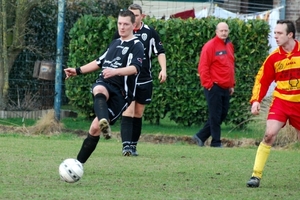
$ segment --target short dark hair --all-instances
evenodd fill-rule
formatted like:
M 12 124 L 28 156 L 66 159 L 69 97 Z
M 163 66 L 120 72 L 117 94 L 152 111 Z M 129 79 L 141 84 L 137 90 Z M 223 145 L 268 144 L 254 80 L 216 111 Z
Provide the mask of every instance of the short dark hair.
M 142 15 L 142 7 L 140 5 L 136 4 L 132 4 L 127 8 L 130 10 L 139 10 Z
M 278 19 L 277 24 L 286 24 L 287 26 L 287 31 L 286 29 L 288 35 L 291 31 L 293 34 L 293 39 L 295 39 L 295 31 L 296 33 L 295 28 L 295 26 L 293 22 L 289 20 L 279 20 Z
M 129 10 L 122 10 L 120 11 L 118 16 L 127 17 L 129 16 L 131 18 L 131 22 L 134 23 L 135 23 L 135 17 L 134 13 Z

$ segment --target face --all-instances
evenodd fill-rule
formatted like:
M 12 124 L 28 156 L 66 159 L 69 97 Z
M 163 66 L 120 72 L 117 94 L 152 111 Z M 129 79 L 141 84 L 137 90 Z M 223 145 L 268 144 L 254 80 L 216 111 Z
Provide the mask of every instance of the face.
M 275 26 L 274 33 L 276 42 L 278 46 L 283 46 L 288 43 L 288 42 L 292 37 L 293 34 L 291 33 L 287 34 L 287 25 L 285 24 L 278 24 Z
M 229 28 L 227 24 L 225 23 L 219 23 L 217 26 L 216 33 L 217 37 L 218 37 L 223 40 L 226 40 L 228 38 L 229 32 Z
M 130 18 L 129 16 L 125 17 L 119 16 L 118 19 L 118 31 L 121 38 L 126 39 L 127 39 L 127 37 L 131 36 L 133 32 L 134 26 L 135 24 L 132 23 Z
M 140 11 L 141 10 L 135 9 L 137 10 L 130 9 L 130 11 L 134 13 L 135 17 L 135 22 L 136 26 L 139 26 L 140 25 L 142 20 L 144 16 Z

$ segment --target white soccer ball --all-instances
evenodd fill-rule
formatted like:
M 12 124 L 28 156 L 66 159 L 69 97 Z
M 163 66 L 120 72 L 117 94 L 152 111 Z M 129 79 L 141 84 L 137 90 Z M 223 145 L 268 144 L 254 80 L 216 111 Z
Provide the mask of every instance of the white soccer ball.
M 67 159 L 66 159 L 60 164 L 59 169 L 59 173 L 61 180 L 62 180 L 69 183 L 74 183 L 80 180 L 80 179 L 83 175 L 84 171 L 83 170 L 83 166 L 77 159 L 69 158 Z

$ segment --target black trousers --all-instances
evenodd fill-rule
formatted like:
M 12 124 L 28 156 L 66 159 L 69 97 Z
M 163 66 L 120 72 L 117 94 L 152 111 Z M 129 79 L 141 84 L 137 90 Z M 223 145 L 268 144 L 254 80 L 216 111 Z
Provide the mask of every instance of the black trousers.
M 208 119 L 204 126 L 197 134 L 197 136 L 202 140 L 200 141 L 205 142 L 210 136 L 212 137 L 211 146 L 214 147 L 220 147 L 221 145 L 221 125 L 222 123 L 225 119 L 227 115 L 229 108 L 230 93 L 229 89 L 226 89 L 222 88 L 216 84 L 214 84 L 212 88 L 208 90 L 204 88 L 204 93 L 208 106 L 208 110 L 209 114 Z

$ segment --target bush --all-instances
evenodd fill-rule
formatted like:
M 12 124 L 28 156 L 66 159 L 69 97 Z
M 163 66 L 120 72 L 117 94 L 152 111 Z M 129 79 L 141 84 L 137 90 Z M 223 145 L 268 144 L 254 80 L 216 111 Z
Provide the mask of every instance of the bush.
M 153 66 L 154 87 L 153 94 L 152 103 L 146 107 L 144 119 L 153 123 L 159 123 L 160 119 L 166 116 L 178 124 L 189 126 L 193 124 L 201 124 L 205 122 L 207 118 L 207 106 L 197 71 L 199 56 L 202 46 L 215 35 L 215 27 L 222 20 L 214 17 L 207 17 L 209 18 L 181 20 L 176 18 L 165 21 L 152 18 L 146 18 L 145 23 L 151 25 L 158 31 L 166 51 L 167 61 L 167 68 L 168 78 L 166 83 L 160 84 L 157 78 L 160 68 L 156 59 L 154 59 Z M 258 70 L 268 53 L 269 48 L 268 41 L 269 26 L 265 21 L 259 20 L 248 20 L 247 22 L 237 19 L 230 19 L 225 20 L 229 25 L 231 31 L 230 37 L 235 47 L 236 67 L 236 82 L 235 93 L 231 99 L 231 108 L 226 123 L 237 125 L 245 121 L 249 118 L 249 101 L 255 76 Z M 117 29 L 116 24 L 116 19 L 111 17 L 102 17 L 84 16 L 79 19 L 70 32 L 70 53 L 68 64 L 74 67 L 83 65 L 97 58 L 106 48 L 111 41 L 113 35 Z M 71 104 L 80 109 L 88 116 L 93 115 L 90 87 L 93 82 L 98 76 L 98 72 L 74 78 L 66 83 L 68 96 Z

